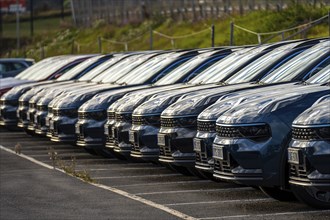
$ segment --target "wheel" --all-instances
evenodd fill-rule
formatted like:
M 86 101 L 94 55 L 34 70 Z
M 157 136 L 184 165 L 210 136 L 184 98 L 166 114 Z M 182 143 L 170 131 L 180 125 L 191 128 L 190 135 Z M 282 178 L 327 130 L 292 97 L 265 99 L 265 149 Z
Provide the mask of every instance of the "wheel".
M 293 193 L 289 191 L 285 191 L 280 189 L 276 187 L 260 187 L 261 191 L 268 196 L 274 199 L 281 201 L 293 201 L 297 200 L 297 199 Z
M 330 191 L 321 191 L 314 187 L 305 187 L 301 186 L 291 185 L 291 188 L 296 197 L 302 202 L 312 207 L 320 209 L 330 209 Z

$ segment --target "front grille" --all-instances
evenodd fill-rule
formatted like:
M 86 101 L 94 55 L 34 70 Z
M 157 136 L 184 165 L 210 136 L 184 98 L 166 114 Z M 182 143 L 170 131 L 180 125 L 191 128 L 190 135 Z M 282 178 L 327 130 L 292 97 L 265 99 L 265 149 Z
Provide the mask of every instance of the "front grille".
M 171 151 L 171 147 L 169 146 L 160 146 L 160 156 L 171 157 L 172 155 Z
M 53 112 L 53 116 L 56 117 L 56 116 L 60 116 L 60 110 L 58 109 L 54 109 L 52 110 Z
M 87 118 L 85 112 L 78 112 L 78 119 L 86 119 Z
M 145 120 L 144 117 L 140 116 L 133 116 L 132 119 L 132 124 L 135 125 L 141 125 L 145 124 Z
M 229 152 L 228 153 L 227 151 L 226 156 L 227 159 L 220 160 L 218 159 L 214 159 L 214 171 L 217 172 L 225 173 L 227 175 L 233 175 L 231 171 L 235 168 L 239 166 L 238 164 L 233 158 Z
M 197 130 L 200 131 L 211 132 L 215 132 L 216 130 L 216 123 L 213 121 L 198 121 L 197 124 Z
M 36 103 L 29 103 L 29 108 L 36 108 Z
M 195 152 L 196 154 L 196 162 L 199 163 L 208 164 L 207 160 L 207 156 L 206 152 Z
M 132 121 L 131 114 L 115 114 L 115 120 L 118 122 L 130 122 Z
M 223 137 L 241 137 L 241 136 L 238 131 L 237 127 L 228 127 L 220 126 L 216 126 L 216 131 L 218 136 Z
M 29 105 L 28 101 L 19 101 L 19 107 L 28 107 Z
M 169 128 L 174 127 L 176 127 L 177 123 L 176 124 L 176 119 L 174 118 L 161 118 L 161 127 L 171 127 Z
M 37 105 L 37 110 L 40 111 L 46 111 L 48 107 L 49 106 L 43 105 Z
M 108 120 L 114 120 L 115 118 L 115 112 L 107 112 L 107 116 Z
M 315 128 L 295 128 L 295 126 L 292 130 L 292 133 L 293 139 L 298 140 L 316 140 L 321 138 L 317 135 L 317 132 Z

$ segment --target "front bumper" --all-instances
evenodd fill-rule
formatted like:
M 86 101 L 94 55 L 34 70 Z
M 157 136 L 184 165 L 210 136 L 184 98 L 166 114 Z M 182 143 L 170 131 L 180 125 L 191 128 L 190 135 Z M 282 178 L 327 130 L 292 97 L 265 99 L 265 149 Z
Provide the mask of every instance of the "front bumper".
M 291 145 L 288 150 L 289 164 L 290 169 L 289 176 L 289 183 L 296 185 L 308 187 L 315 187 L 321 190 L 330 191 L 330 142 L 322 141 L 299 141 L 295 140 L 291 142 Z
M 0 108 L 0 125 L 7 127 L 16 127 L 18 122 L 17 115 L 16 111 L 17 113 L 18 106 L 16 106 L 2 105 Z
M 264 142 L 256 142 L 246 139 L 234 139 L 236 138 L 229 139 L 216 137 L 213 144 L 213 151 L 214 167 L 213 176 L 222 180 L 227 180 L 246 185 L 251 185 L 272 187 L 281 185 L 280 173 L 281 167 L 281 155 L 278 150 L 279 147 L 273 146 L 273 149 L 269 149 L 271 138 Z
M 159 161 L 163 163 L 170 163 L 176 165 L 176 166 L 193 167 L 195 166 L 195 160 L 196 156 L 193 147 L 193 139 L 196 133 L 196 131 L 190 129 L 182 128 L 178 128 L 164 129 L 162 128 L 158 134 L 157 139 L 158 145 L 160 150 L 159 157 Z
M 47 111 L 37 111 L 37 113 L 35 115 L 35 122 L 34 120 L 35 126 L 35 133 L 40 135 L 45 136 L 48 130 L 48 127 L 46 125 L 46 117 L 48 113 Z
M 105 120 L 101 121 L 97 121 L 88 119 L 89 120 L 78 120 L 78 121 L 75 126 L 75 132 L 77 139 L 77 145 L 83 147 L 100 147 L 105 145 L 104 127 L 105 121 Z
M 115 140 L 115 142 L 114 151 L 125 156 L 129 156 L 133 147 L 133 146 L 129 141 L 129 130 L 131 127 L 131 123 L 127 122 L 118 122 L 113 126 L 112 130 L 113 134 L 112 134 Z
M 27 128 L 27 129 L 31 131 L 35 131 L 36 125 L 35 123 L 36 111 L 37 113 L 36 109 L 31 109 L 31 107 L 28 111 L 27 115 L 27 119 L 29 122 Z
M 194 149 L 196 155 L 195 162 L 195 168 L 206 172 L 213 173 L 214 165 L 214 161 L 212 155 L 212 145 L 215 137 L 215 133 L 205 133 L 202 135 L 198 135 L 199 131 L 193 141 Z
M 131 151 L 130 156 L 137 158 L 138 158 L 149 161 L 157 161 L 159 157 L 159 147 L 157 143 L 157 136 L 159 129 L 159 127 L 158 127 L 143 125 L 138 126 L 134 124 L 129 132 L 129 140 L 133 147 Z
M 58 142 L 67 142 L 69 143 L 76 142 L 75 127 L 76 121 L 77 123 L 77 118 L 71 118 L 63 116 L 54 116 L 50 121 L 49 130 L 50 135 L 51 133 L 51 141 Z

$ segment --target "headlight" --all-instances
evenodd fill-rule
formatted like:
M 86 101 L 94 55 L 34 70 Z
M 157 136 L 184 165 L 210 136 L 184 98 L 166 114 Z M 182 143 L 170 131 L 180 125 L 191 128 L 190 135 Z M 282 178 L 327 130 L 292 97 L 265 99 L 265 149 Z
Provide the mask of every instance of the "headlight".
M 95 111 L 93 112 L 88 112 L 87 114 L 88 118 L 95 119 L 93 120 L 100 121 L 105 120 L 107 115 L 106 112 L 107 111 Z
M 19 106 L 22 107 L 28 107 L 29 106 L 29 102 L 27 101 L 19 101 Z
M 47 111 L 48 107 L 47 105 L 37 105 L 37 110 L 40 111 Z
M 18 100 L 1 100 L 0 103 L 0 105 L 5 105 L 14 106 L 18 106 Z
M 158 127 L 160 126 L 160 116 L 158 115 L 151 115 L 147 116 L 133 116 L 132 119 L 132 124 L 135 125 L 150 125 Z
M 116 121 L 121 122 L 131 122 L 132 120 L 132 114 L 130 113 L 120 113 L 122 114 L 118 113 L 115 113 L 115 117 Z
M 163 127 L 167 127 L 172 128 L 177 127 L 192 128 L 196 128 L 197 126 L 197 116 L 189 116 L 189 117 L 171 118 L 166 118 L 162 117 L 161 120 L 161 126 Z
M 72 118 L 76 118 L 78 117 L 78 113 L 77 109 L 64 109 L 59 111 L 59 115 L 64 116 L 66 116 Z
M 321 139 L 330 140 L 330 126 L 326 126 L 328 127 L 322 127 L 317 129 L 317 134 Z
M 266 140 L 271 137 L 271 130 L 268 124 L 248 124 L 246 125 L 231 126 L 221 125 L 217 125 L 216 129 L 217 135 L 221 137 L 232 138 L 243 138 L 250 139 L 254 141 L 262 141 Z

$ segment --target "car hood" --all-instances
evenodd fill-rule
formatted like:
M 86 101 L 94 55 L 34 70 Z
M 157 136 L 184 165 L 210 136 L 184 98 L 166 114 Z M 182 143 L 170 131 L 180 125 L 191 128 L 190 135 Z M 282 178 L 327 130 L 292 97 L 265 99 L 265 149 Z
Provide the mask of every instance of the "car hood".
M 192 97 L 188 98 L 184 98 L 172 104 L 163 111 L 161 115 L 163 117 L 167 117 L 188 116 L 197 115 L 201 113 L 204 109 L 216 102 L 217 100 L 230 92 L 237 91 L 235 90 L 245 89 L 256 86 L 256 84 L 248 83 L 233 85 L 226 86 L 222 86 L 218 88 L 204 91 L 200 91 Z
M 4 78 L 0 79 L 0 90 L 3 89 L 11 88 L 13 87 L 27 83 L 30 83 L 34 81 L 30 80 L 24 80 L 11 77 L 7 77 L 9 78 Z
M 94 111 L 97 109 L 104 109 L 108 107 L 112 102 L 123 96 L 128 92 L 149 87 L 151 86 L 149 85 L 139 85 L 141 86 L 125 87 L 127 88 L 119 87 L 112 87 L 116 89 L 113 90 L 104 92 L 95 96 L 95 94 L 100 93 L 98 92 L 103 90 L 101 89 L 90 89 L 89 92 L 80 92 L 73 94 L 75 95 L 70 94 L 68 97 L 57 103 L 56 107 L 63 108 L 67 108 L 78 107 L 76 106 L 83 102 L 85 103 L 79 108 L 79 111 Z M 89 98 L 91 98 L 88 102 L 84 101 Z M 109 88 L 109 86 L 105 86 L 102 88 Z
M 243 103 L 251 102 L 258 99 L 268 97 L 274 96 L 276 94 L 284 92 L 282 91 L 292 92 L 292 87 L 296 87 L 293 89 L 300 89 L 302 84 L 292 83 L 285 83 L 287 84 L 274 85 L 258 88 L 251 89 L 230 93 L 221 97 L 217 102 L 212 105 L 201 112 L 198 116 L 198 120 L 212 121 L 216 121 L 219 116 L 228 110 Z
M 204 91 L 210 89 L 219 88 L 220 86 L 216 84 L 208 84 L 206 85 L 193 86 L 191 87 L 178 89 L 171 91 L 164 91 L 157 93 L 150 97 L 150 100 L 147 101 L 135 108 L 133 112 L 134 115 L 160 114 L 163 110 L 176 101 L 183 98 L 188 98 L 200 93 L 200 91 Z
M 278 110 L 284 112 L 287 107 L 292 108 L 292 104 L 297 104 L 301 101 L 307 102 L 304 99 L 308 94 L 321 92 L 327 92 L 330 90 L 323 86 L 305 86 L 307 88 L 298 90 L 297 91 L 288 93 L 287 91 L 283 91 L 283 92 L 270 97 L 263 97 L 254 101 L 246 103 L 241 104 L 236 107 L 232 108 L 224 113 L 217 119 L 216 124 L 244 124 L 254 122 L 265 122 L 268 115 Z M 289 112 L 291 116 L 292 111 L 288 110 L 285 112 Z
M 324 124 L 330 125 L 330 110 L 329 112 L 330 104 L 330 94 L 326 96 L 321 98 L 311 107 L 305 111 L 296 118 L 293 123 L 293 126 L 297 126 L 316 125 L 326 125 Z

